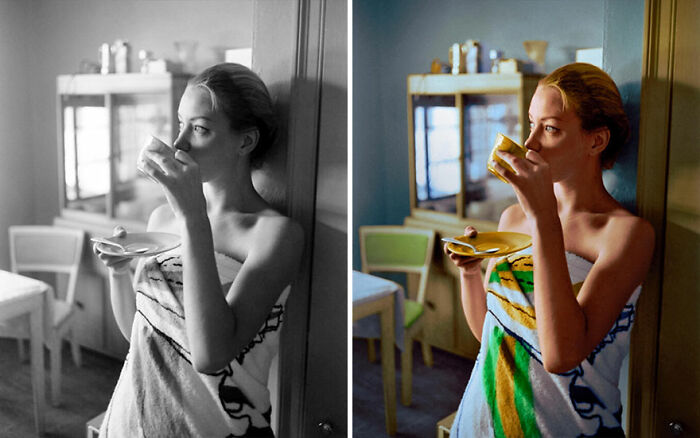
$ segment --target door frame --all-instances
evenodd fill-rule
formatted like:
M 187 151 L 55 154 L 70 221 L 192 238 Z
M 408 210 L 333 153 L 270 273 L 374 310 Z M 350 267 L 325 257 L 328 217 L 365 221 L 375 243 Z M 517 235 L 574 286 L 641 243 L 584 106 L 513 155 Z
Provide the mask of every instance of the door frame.
M 673 77 L 674 47 L 677 0 L 646 0 L 645 7 L 644 50 L 643 48 L 637 186 L 637 206 L 639 214 L 650 222 L 656 231 L 656 247 L 648 275 L 644 283 L 639 302 L 630 350 L 628 406 L 628 436 L 651 437 L 656 429 L 656 399 L 661 299 L 663 279 L 664 239 L 666 224 L 665 210 L 671 109 L 671 97 Z
M 285 132 L 286 168 L 277 170 L 286 174 L 272 183 L 277 186 L 272 192 L 281 192 L 287 214 L 301 224 L 305 234 L 305 247 L 297 277 L 292 283 L 290 296 L 287 302 L 285 325 L 281 337 L 279 356 L 279 393 L 277 407 L 278 417 L 277 436 L 299 438 L 312 436 L 312 432 L 305 430 L 307 422 L 307 374 L 309 355 L 308 343 L 315 224 L 316 212 L 317 171 L 324 39 L 325 0 L 257 0 L 254 7 L 253 66 L 268 86 L 279 110 L 280 120 Z

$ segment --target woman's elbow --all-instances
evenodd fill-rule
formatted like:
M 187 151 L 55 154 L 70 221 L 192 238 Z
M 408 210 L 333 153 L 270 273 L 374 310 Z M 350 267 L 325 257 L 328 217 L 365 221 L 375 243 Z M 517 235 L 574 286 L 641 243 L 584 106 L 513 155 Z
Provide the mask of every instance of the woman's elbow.
M 582 359 L 572 356 L 567 356 L 563 354 L 557 354 L 555 355 L 543 355 L 543 366 L 546 371 L 550 373 L 559 374 L 565 373 L 575 368 L 581 363 Z
M 234 359 L 227 356 L 214 354 L 209 354 L 202 352 L 198 353 L 193 353 L 192 358 L 192 364 L 194 368 L 198 373 L 207 374 L 214 374 L 225 368 Z

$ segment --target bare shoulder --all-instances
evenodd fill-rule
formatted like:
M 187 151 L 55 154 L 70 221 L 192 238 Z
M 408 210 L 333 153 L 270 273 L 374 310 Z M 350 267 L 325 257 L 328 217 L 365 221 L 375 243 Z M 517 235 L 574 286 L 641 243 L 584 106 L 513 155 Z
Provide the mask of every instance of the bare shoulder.
M 626 211 L 618 211 L 610 215 L 603 230 L 601 242 L 602 246 L 601 250 L 601 255 L 616 256 L 646 262 L 651 258 L 654 249 L 655 239 L 655 232 L 651 224 L 646 220 L 630 213 Z
M 301 255 L 304 243 L 304 233 L 300 224 L 291 218 L 280 214 L 273 213 L 261 215 L 255 225 L 254 233 L 256 244 L 257 252 L 267 253 L 271 252 L 277 255 L 284 255 L 292 257 Z
M 519 203 L 515 203 L 506 208 L 501 214 L 498 227 L 499 231 L 528 232 L 526 228 L 526 216 Z
M 172 228 L 175 217 L 169 204 L 165 203 L 155 208 L 149 218 L 147 228 L 148 231 L 168 231 Z

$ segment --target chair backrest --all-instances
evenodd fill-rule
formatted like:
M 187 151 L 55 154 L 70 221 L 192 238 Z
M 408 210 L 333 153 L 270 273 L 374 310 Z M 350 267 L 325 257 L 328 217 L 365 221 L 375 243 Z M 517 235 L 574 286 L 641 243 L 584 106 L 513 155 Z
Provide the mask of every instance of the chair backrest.
M 377 272 L 395 272 L 416 273 L 420 274 L 417 296 L 417 302 L 424 303 L 430 267 L 432 261 L 435 235 L 433 230 L 401 226 L 377 225 L 375 226 L 363 226 L 359 227 L 362 271 L 366 273 Z
M 75 291 L 84 243 L 84 232 L 80 230 L 50 226 L 27 225 L 9 227 L 9 237 L 11 270 L 16 273 L 29 272 L 48 272 L 68 274 L 68 281 L 66 297 L 66 301 L 72 304 L 75 299 Z

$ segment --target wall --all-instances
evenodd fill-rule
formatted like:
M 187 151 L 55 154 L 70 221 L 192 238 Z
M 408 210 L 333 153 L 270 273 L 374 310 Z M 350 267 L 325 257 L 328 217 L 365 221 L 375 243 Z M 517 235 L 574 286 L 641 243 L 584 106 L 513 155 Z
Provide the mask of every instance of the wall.
M 155 56 L 175 59 L 174 40 L 197 40 L 196 70 L 224 59 L 220 53 L 221 48 L 248 47 L 252 46 L 253 0 L 122 0 L 118 1 L 98 0 L 30 0 L 27 7 L 29 15 L 26 38 L 30 40 L 31 51 L 26 44 L 22 46 L 26 51 L 20 55 L 29 69 L 32 87 L 22 87 L 26 92 L 24 100 L 29 99 L 31 112 L 32 169 L 35 176 L 33 193 L 34 213 L 33 222 L 42 224 L 51 222 L 53 217 L 58 214 L 56 123 L 56 76 L 77 72 L 81 61 L 85 59 L 97 61 L 99 44 L 121 38 L 129 41 L 135 54 L 141 49 L 152 50 Z M 134 54 L 131 65 L 137 65 L 138 60 Z M 23 172 L 30 166 L 18 167 Z M 1 39 L 0 46 L 5 46 L 5 39 Z
M 606 186 L 613 196 L 630 210 L 635 211 L 637 167 L 637 152 L 639 137 L 639 123 L 641 88 L 642 61 L 644 22 L 644 5 L 637 0 L 606 0 L 605 9 L 603 69 L 609 73 L 618 86 L 631 126 L 631 137 L 621 152 L 613 169 L 604 173 Z
M 603 67 L 611 76 L 618 86 L 631 126 L 631 136 L 625 147 L 623 148 L 613 169 L 604 172 L 604 180 L 610 193 L 627 208 L 634 211 L 636 200 L 637 157 L 639 136 L 641 86 L 644 20 L 644 4 L 636 0 L 605 0 L 604 49 Z M 623 413 L 622 418 L 624 426 L 628 424 L 627 407 L 629 356 L 622 363 L 619 386 L 623 397 Z
M 0 204 L 0 269 L 9 269 L 9 258 L 7 226 L 26 223 L 33 221 L 33 206 L 32 173 L 27 170 L 32 168 L 31 132 L 29 128 L 30 110 L 26 91 L 30 83 L 27 76 L 28 59 L 24 51 L 25 44 L 31 35 L 29 29 L 29 6 L 25 2 L 10 0 L 0 0 L 0 130 L 2 141 L 0 141 Z
M 437 57 L 446 62 L 450 44 L 468 39 L 478 39 L 482 44 L 484 58 L 491 48 L 504 49 L 506 57 L 528 59 L 521 43 L 525 40 L 549 40 L 545 67 L 547 71 L 574 60 L 576 48 L 601 47 L 603 42 L 604 1 L 547 0 L 441 1 L 413 1 L 409 7 L 405 1 L 394 0 L 377 3 L 370 0 L 355 0 L 353 23 L 353 170 L 353 268 L 359 269 L 359 246 L 356 228 L 362 224 L 400 224 L 409 213 L 408 158 L 406 112 L 406 75 L 427 72 L 432 59 Z

